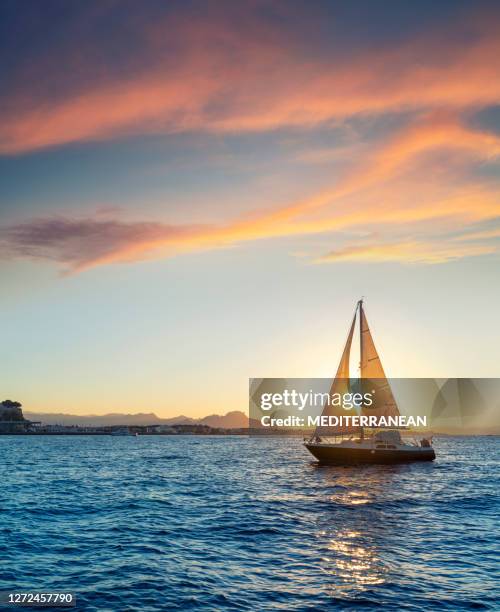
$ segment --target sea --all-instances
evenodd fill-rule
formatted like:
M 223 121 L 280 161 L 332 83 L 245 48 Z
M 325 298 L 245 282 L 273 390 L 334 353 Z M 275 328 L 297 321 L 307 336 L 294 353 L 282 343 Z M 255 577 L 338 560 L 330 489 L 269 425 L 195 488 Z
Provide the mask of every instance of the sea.
M 436 462 L 387 466 L 319 467 L 298 438 L 227 436 L 0 436 L 0 590 L 74 592 L 78 611 L 237 610 L 262 611 L 397 610 L 499 610 L 500 437 L 441 437 L 435 438 Z

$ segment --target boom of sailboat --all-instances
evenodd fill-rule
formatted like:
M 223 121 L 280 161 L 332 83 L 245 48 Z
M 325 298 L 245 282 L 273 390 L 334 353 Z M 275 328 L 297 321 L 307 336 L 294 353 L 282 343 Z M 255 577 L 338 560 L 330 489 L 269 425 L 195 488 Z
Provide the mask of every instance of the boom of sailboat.
M 435 453 L 430 438 L 424 438 L 418 443 L 409 444 L 403 441 L 399 429 L 381 429 L 368 432 L 365 428 L 343 418 L 345 413 L 341 407 L 327 403 L 324 407 L 319 423 L 310 439 L 304 442 L 306 447 L 321 464 L 394 463 L 417 461 L 431 461 L 435 459 Z M 360 419 L 363 423 L 370 422 L 370 417 L 378 422 L 392 423 L 401 421 L 401 415 L 374 343 L 363 305 L 363 300 L 358 300 L 346 342 L 337 371 L 330 390 L 330 395 L 350 393 L 352 383 L 350 376 L 350 354 L 357 321 L 359 320 L 360 354 L 360 373 L 358 385 L 360 389 L 375 388 L 376 401 L 370 405 L 361 407 L 360 415 L 369 419 Z

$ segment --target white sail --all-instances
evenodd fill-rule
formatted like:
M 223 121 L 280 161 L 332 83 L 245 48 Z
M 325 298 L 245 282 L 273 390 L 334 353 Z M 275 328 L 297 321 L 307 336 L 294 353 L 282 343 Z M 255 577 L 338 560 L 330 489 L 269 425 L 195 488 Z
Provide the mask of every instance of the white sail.
M 374 391 L 375 400 L 372 406 L 362 408 L 362 414 L 367 415 L 373 415 L 379 417 L 399 416 L 400 413 L 385 373 L 371 334 L 363 307 L 362 301 L 359 302 L 360 322 L 360 374 L 363 390 L 367 392 Z
M 350 389 L 349 379 L 350 375 L 349 370 L 350 353 L 355 326 L 357 313 L 355 312 L 347 339 L 337 371 L 329 392 L 330 397 L 339 394 L 349 393 Z M 358 427 L 346 426 L 320 426 L 316 428 L 314 436 L 333 436 L 345 433 L 351 433 L 360 429 Z M 346 416 L 347 412 L 342 406 L 333 406 L 328 403 L 326 403 L 323 409 L 322 416 Z

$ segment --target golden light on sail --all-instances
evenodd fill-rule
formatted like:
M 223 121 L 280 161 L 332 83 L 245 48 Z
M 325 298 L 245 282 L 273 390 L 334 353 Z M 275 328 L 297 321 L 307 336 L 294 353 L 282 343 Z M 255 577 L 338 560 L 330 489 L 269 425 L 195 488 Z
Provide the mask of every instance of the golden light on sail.
M 360 328 L 360 374 L 362 390 L 376 390 L 374 404 L 368 408 L 363 407 L 361 413 L 365 415 L 371 415 L 379 417 L 400 416 L 399 410 L 383 368 L 380 358 L 376 349 L 370 329 L 367 320 L 362 301 L 358 303 L 359 308 Z
M 350 366 L 349 366 L 351 350 L 357 319 L 359 314 L 360 354 L 360 374 L 359 389 L 362 393 L 367 392 L 373 393 L 374 401 L 370 407 L 363 406 L 361 410 L 362 415 L 380 417 L 399 416 L 400 413 L 385 373 L 371 333 L 363 306 L 363 301 L 359 300 L 357 305 L 335 378 L 330 389 L 330 398 L 335 394 L 343 394 L 351 392 Z M 347 425 L 329 426 L 319 425 L 315 431 L 315 436 L 324 437 L 360 432 L 362 428 Z M 323 409 L 322 416 L 345 416 L 347 411 L 341 406 L 335 406 L 330 403 L 326 403 Z
M 356 323 L 356 312 L 355 312 L 347 339 L 337 371 L 336 375 L 331 386 L 329 395 L 332 397 L 338 394 L 342 395 L 350 392 L 350 371 L 349 367 L 351 347 Z M 327 436 L 338 435 L 342 433 L 352 433 L 360 429 L 350 426 L 318 426 L 314 435 Z M 345 411 L 342 406 L 334 405 L 326 403 L 321 416 L 345 416 Z

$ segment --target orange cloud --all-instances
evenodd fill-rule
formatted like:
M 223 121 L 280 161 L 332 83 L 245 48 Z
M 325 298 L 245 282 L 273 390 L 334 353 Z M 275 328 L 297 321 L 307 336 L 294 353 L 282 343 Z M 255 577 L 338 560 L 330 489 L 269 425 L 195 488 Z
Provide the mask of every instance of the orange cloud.
M 467 160 L 489 160 L 500 152 L 500 139 L 495 135 L 467 128 L 448 115 L 437 114 L 411 125 L 379 148 L 367 153 L 332 187 L 301 201 L 269 211 L 264 210 L 222 225 L 201 225 L 175 226 L 162 223 L 127 222 L 99 218 L 91 219 L 41 219 L 0 229 L 0 247 L 4 257 L 21 256 L 59 261 L 75 271 L 101 264 L 164 256 L 191 251 L 216 248 L 251 240 L 322 233 L 373 226 L 394 227 L 403 224 L 407 227 L 430 221 L 445 234 L 457 225 L 500 217 L 499 195 L 493 187 L 456 180 L 448 181 L 443 184 L 434 180 L 428 158 L 434 151 L 451 150 Z M 378 260 L 400 257 L 404 261 L 434 262 L 445 261 L 454 257 L 493 252 L 496 246 L 484 243 L 438 247 L 416 238 L 393 244 L 350 246 L 315 260 L 320 262 L 367 258 Z M 453 170 L 453 164 L 447 163 L 447 171 Z M 410 198 L 412 190 L 417 194 Z
M 427 241 L 407 240 L 409 241 L 362 245 L 353 245 L 329 253 L 317 259 L 315 263 L 323 263 L 348 261 L 353 262 L 360 261 L 367 262 L 391 262 L 422 263 L 429 264 L 444 263 L 449 261 L 466 257 L 482 255 L 498 252 L 498 248 L 493 245 L 483 244 L 469 245 L 465 246 L 452 243 L 443 244 Z
M 332 231 L 366 224 L 412 222 L 460 214 L 463 219 L 476 220 L 494 217 L 500 214 L 499 200 L 496 192 L 480 186 L 457 183 L 460 193 L 454 193 L 456 187 L 447 185 L 444 191 L 431 184 L 416 205 L 407 205 L 409 186 L 408 182 L 399 187 L 400 193 L 396 194 L 395 181 L 399 175 L 414 171 L 419 157 L 425 168 L 419 167 L 416 178 L 416 188 L 423 192 L 421 173 L 425 173 L 426 181 L 430 183 L 431 170 L 425 167 L 425 155 L 437 150 L 452 150 L 477 160 L 491 159 L 500 153 L 500 138 L 495 135 L 467 128 L 448 115 L 437 114 L 426 118 L 404 130 L 394 138 L 361 159 L 332 187 L 324 190 L 304 200 L 231 224 L 218 234 L 236 240 L 241 240 Z M 316 215 L 322 208 L 327 210 L 321 216 Z
M 158 25 L 153 37 L 172 41 L 170 46 L 159 45 L 154 59 L 148 67 L 117 79 L 73 88 L 58 96 L 30 100 L 28 91 L 12 91 L 0 116 L 0 154 L 15 154 L 72 142 L 114 138 L 126 134 L 169 133 L 188 131 L 231 132 L 271 130 L 283 126 L 308 127 L 326 121 L 339 120 L 361 114 L 373 115 L 412 110 L 417 111 L 439 108 L 457 109 L 476 108 L 498 103 L 500 97 L 500 28 L 497 20 L 476 20 L 468 24 L 467 38 L 458 36 L 463 24 L 388 48 L 346 56 L 325 52 L 307 56 L 291 32 L 265 27 L 254 18 L 236 27 L 222 18 L 218 21 L 179 20 Z

